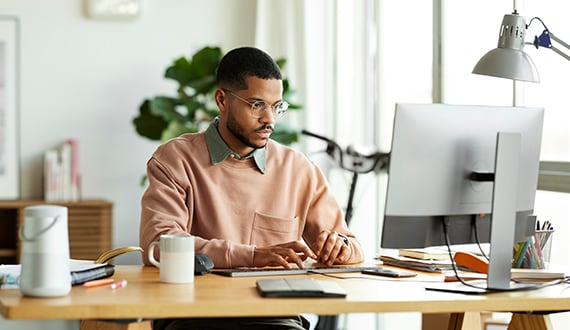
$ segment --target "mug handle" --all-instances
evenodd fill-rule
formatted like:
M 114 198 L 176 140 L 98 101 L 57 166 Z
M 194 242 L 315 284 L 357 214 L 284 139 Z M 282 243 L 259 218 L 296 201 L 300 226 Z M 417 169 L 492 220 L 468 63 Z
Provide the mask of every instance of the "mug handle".
M 160 243 L 157 241 L 150 243 L 148 254 L 149 260 L 154 266 L 160 268 L 160 264 L 154 257 L 154 248 Z

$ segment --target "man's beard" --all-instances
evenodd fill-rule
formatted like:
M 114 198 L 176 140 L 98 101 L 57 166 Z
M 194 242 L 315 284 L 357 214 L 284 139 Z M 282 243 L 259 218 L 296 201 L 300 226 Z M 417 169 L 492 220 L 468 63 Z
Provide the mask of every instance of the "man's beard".
M 254 144 L 249 138 L 248 140 L 246 133 L 243 128 L 235 119 L 232 115 L 230 110 L 228 114 L 228 119 L 227 126 L 228 130 L 244 144 L 251 148 L 258 149 L 264 148 L 267 144 L 267 140 L 261 145 Z M 274 127 L 271 125 L 263 125 L 255 130 L 256 131 L 262 130 L 269 129 L 273 132 Z

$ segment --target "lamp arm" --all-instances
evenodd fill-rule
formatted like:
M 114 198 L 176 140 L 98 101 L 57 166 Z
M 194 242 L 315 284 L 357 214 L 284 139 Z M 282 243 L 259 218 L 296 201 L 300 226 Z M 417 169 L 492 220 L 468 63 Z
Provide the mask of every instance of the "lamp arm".
M 567 43 L 563 41 L 554 35 L 555 34 L 550 33 L 550 38 L 563 46 L 567 49 L 570 49 L 570 45 Z M 570 61 L 570 56 L 567 54 L 566 54 L 559 49 L 553 46 L 549 47 L 555 52 L 561 56 L 565 58 Z

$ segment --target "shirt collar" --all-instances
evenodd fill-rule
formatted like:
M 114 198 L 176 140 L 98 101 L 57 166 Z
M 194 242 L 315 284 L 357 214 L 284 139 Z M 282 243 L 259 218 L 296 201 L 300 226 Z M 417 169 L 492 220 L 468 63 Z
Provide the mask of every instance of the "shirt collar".
M 206 143 L 210 154 L 210 158 L 213 165 L 216 165 L 222 162 L 228 157 L 233 157 L 242 160 L 252 158 L 260 172 L 264 174 L 266 169 L 266 147 L 258 149 L 256 149 L 250 154 L 248 156 L 242 157 L 230 149 L 221 137 L 217 129 L 219 123 L 219 119 L 217 116 L 207 129 L 205 139 L 206 137 Z

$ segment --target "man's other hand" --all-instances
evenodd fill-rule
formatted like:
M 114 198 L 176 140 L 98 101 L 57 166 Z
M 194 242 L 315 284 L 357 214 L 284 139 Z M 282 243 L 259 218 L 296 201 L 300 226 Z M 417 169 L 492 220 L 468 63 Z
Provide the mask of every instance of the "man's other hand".
M 313 251 L 305 244 L 299 241 L 285 243 L 266 247 L 255 247 L 253 262 L 255 267 L 274 266 L 282 266 L 287 269 L 292 269 L 292 264 L 296 264 L 299 268 L 303 268 L 303 261 L 309 258 L 317 259 L 317 257 Z
M 350 245 L 346 236 L 336 232 L 326 231 L 322 231 L 319 235 L 315 244 L 315 250 L 318 257 L 318 261 L 329 266 L 333 265 L 335 262 L 340 264 L 345 263 L 349 260 L 351 254 Z

